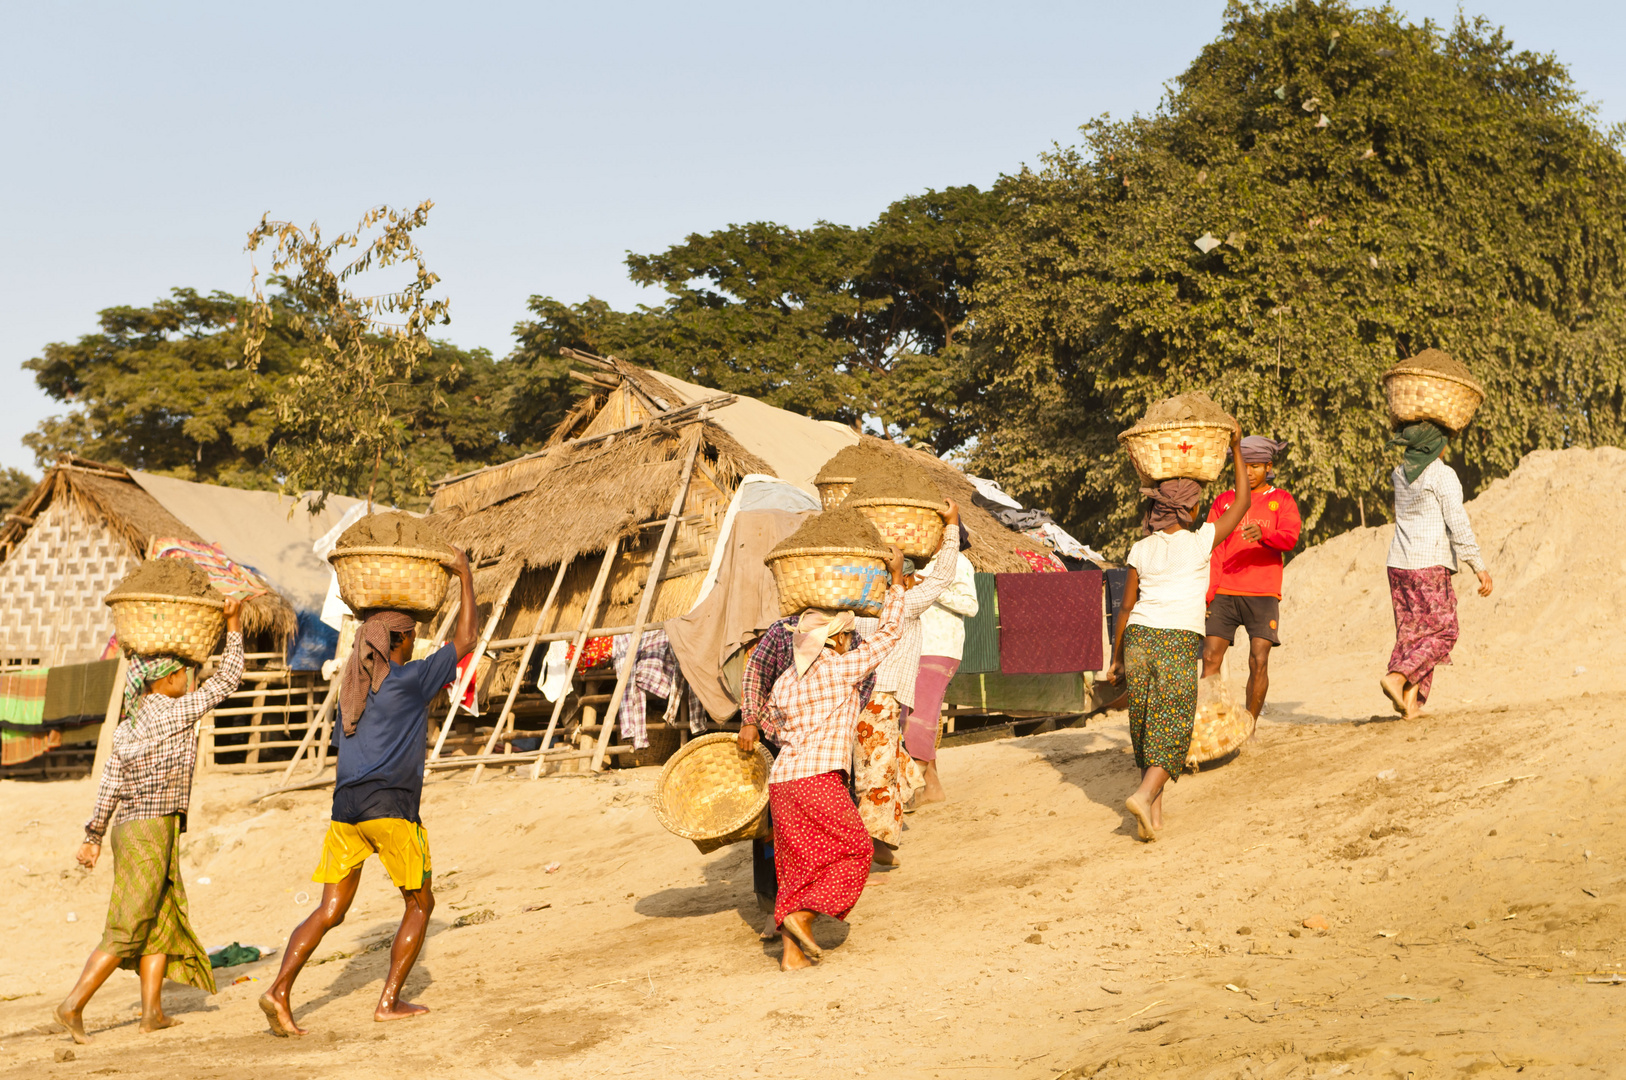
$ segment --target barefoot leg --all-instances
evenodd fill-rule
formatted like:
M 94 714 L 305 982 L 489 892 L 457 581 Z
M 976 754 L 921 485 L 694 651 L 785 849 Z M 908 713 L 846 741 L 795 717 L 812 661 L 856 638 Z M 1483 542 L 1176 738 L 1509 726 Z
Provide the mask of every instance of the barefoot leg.
M 302 968 L 328 931 L 342 923 L 358 889 L 361 872 L 359 867 L 342 881 L 325 885 L 322 899 L 316 910 L 299 924 L 291 936 L 277 976 L 258 1002 L 266 1016 L 273 1034 L 282 1037 L 303 1035 L 307 1032 L 295 1023 L 291 1014 L 290 996 L 292 987 Z
M 784 950 L 781 962 L 781 971 L 788 971 L 811 967 L 813 964 L 798 946 L 794 938 L 789 935 L 784 935 Z
M 1402 673 L 1390 671 L 1380 681 L 1380 686 L 1385 695 L 1390 699 L 1395 711 L 1403 716 L 1407 710 L 1404 694 L 1407 681 Z
M 427 1007 L 399 1000 L 399 995 L 406 979 L 422 948 L 434 902 L 430 879 L 426 875 L 421 887 L 415 890 L 401 889 L 405 905 L 402 921 L 391 948 L 390 966 L 375 1014 L 375 1021 L 381 1022 L 419 1016 L 429 1011 Z
M 87 1045 L 93 1041 L 84 1029 L 82 1012 L 89 1000 L 119 965 L 120 958 L 97 949 L 90 955 L 75 986 L 55 1011 L 55 1016 L 68 1030 L 75 1043 Z
M 181 1021 L 165 1015 L 162 1007 L 161 992 L 168 961 L 167 954 L 158 953 L 144 955 L 140 958 L 138 966 L 142 1014 L 138 1029 L 144 1034 L 179 1025 Z
M 816 961 L 822 958 L 822 950 L 814 940 L 811 930 L 813 915 L 811 911 L 802 910 L 788 914 L 781 924 L 786 940 L 787 949 L 793 942 L 809 962 Z
M 946 801 L 946 793 L 942 785 L 938 774 L 936 760 L 920 762 L 925 780 L 924 790 L 917 796 L 915 801 L 919 805 Z
M 1163 788 L 1170 774 L 1159 766 L 1151 766 L 1144 771 L 1141 786 L 1125 801 L 1125 807 L 1135 818 L 1137 825 L 1137 834 L 1141 840 L 1150 842 L 1157 839 L 1158 820 L 1162 814 L 1159 802 Z
M 1402 712 L 1404 720 L 1416 720 L 1420 714 L 1420 689 L 1419 684 L 1407 682 L 1402 694 L 1403 707 Z
M 894 849 L 881 841 L 872 839 L 873 852 L 872 861 L 878 865 L 893 866 L 899 865 L 900 861 Z

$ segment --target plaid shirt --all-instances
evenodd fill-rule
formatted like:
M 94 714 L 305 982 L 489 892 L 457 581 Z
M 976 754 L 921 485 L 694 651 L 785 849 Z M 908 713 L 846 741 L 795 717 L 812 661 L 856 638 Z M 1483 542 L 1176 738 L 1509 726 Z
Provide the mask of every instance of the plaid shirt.
M 792 667 L 774 684 L 766 709 L 781 750 L 768 777 L 770 785 L 851 768 L 853 740 L 862 709 L 861 684 L 896 647 L 901 634 L 905 590 L 900 586 L 891 586 L 888 590 L 877 632 L 865 643 L 842 654 L 826 650 L 800 678 Z
M 112 748 L 104 768 L 92 816 L 85 824 L 85 842 L 100 844 L 118 803 L 118 823 L 181 813 L 183 832 L 197 754 L 196 724 L 238 686 L 244 666 L 242 634 L 228 632 L 220 669 L 193 692 L 175 699 L 158 694 L 145 694 L 113 735 Z
M 1435 459 L 1422 472 L 1415 483 L 1408 484 L 1402 467 L 1397 466 L 1393 474 L 1395 498 L 1395 531 L 1387 562 L 1390 568 L 1421 569 L 1441 565 L 1456 573 L 1458 557 L 1476 572 L 1483 572 L 1485 568 L 1475 536 L 1464 509 L 1461 484 L 1455 472 L 1440 459 Z
M 774 721 L 768 710 L 768 699 L 780 676 L 794 664 L 793 633 L 799 614 L 780 619 L 767 630 L 747 659 L 743 673 L 740 706 L 742 724 L 755 725 L 767 740 L 776 742 Z M 870 673 L 859 686 L 861 705 L 868 705 L 875 684 L 875 673 Z M 854 629 L 849 648 L 856 648 L 864 642 L 862 636 Z

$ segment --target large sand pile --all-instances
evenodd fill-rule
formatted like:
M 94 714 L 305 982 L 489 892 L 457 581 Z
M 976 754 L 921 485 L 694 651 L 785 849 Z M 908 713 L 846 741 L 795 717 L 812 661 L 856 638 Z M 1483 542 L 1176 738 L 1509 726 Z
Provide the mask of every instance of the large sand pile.
M 1465 568 L 1455 577 L 1462 636 L 1454 654 L 1453 683 L 1469 694 L 1475 680 L 1522 678 L 1534 689 L 1552 678 L 1571 677 L 1577 668 L 1607 665 L 1626 628 L 1626 482 L 1626 450 L 1606 448 L 1533 452 L 1507 477 L 1492 484 L 1466 508 L 1496 588 L 1490 598 L 1478 597 L 1476 577 Z M 1303 552 L 1285 570 L 1282 624 L 1285 644 L 1278 667 L 1325 682 L 1330 692 L 1345 693 L 1344 677 L 1373 683 L 1358 699 L 1379 710 L 1381 699 L 1369 702 L 1393 641 L 1393 620 L 1385 567 L 1394 526 L 1354 530 Z

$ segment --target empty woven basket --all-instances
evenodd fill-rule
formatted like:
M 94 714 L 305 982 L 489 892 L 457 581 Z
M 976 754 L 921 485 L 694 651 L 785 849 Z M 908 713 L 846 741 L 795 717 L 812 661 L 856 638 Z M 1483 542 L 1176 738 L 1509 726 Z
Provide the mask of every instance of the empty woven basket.
M 944 504 L 911 499 L 874 497 L 855 500 L 850 504 L 862 512 L 875 526 L 887 543 L 898 546 L 907 557 L 918 561 L 931 558 L 937 551 L 946 528 L 942 514 L 947 510 Z
M 819 492 L 823 509 L 828 510 L 838 506 L 847 496 L 856 481 L 855 477 L 837 477 L 824 480 L 815 480 L 815 486 Z
M 768 776 L 773 763 L 770 753 L 759 743 L 750 751 L 740 751 L 735 734 L 720 731 L 690 741 L 665 763 L 652 800 L 657 819 L 669 832 L 694 842 L 702 854 L 730 844 L 766 835 L 766 813 L 769 799 Z
M 1157 481 L 1179 478 L 1191 478 L 1205 483 L 1215 481 L 1224 469 L 1233 429 L 1229 424 L 1213 421 L 1184 420 L 1161 423 L 1137 425 L 1117 436 L 1142 479 Z
M 1220 702 L 1213 702 L 1199 706 L 1193 727 L 1193 731 L 1186 764 L 1191 768 L 1224 757 L 1241 747 L 1253 734 L 1257 721 L 1246 709 L 1236 705 Z
M 337 549 L 328 556 L 336 574 L 341 597 L 353 610 L 376 609 L 400 610 L 425 616 L 439 609 L 446 593 L 452 556 L 445 552 L 426 549 L 369 546 Z
M 1438 423 L 1453 432 L 1460 432 L 1470 422 L 1487 395 L 1476 380 L 1415 368 L 1396 368 L 1382 376 L 1391 419 L 1398 425 L 1426 419 Z
M 890 578 L 884 555 L 879 552 L 853 548 L 794 548 L 772 553 L 764 560 L 775 578 L 781 615 L 791 615 L 811 607 L 832 610 L 851 610 L 857 615 L 874 617 L 879 615 Z
M 224 601 L 205 597 L 179 597 L 159 594 L 127 593 L 110 595 L 105 601 L 111 609 L 118 642 L 123 649 L 141 656 L 167 655 L 201 665 L 213 654 L 224 629 Z

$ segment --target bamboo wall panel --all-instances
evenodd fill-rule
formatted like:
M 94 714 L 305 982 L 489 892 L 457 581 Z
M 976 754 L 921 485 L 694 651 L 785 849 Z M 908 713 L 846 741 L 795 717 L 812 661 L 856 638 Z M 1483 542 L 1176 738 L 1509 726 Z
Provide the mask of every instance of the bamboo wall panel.
M 113 631 L 112 619 L 102 599 L 138 562 L 121 539 L 103 525 L 89 520 L 71 500 L 59 499 L 41 512 L 0 569 L 0 659 L 34 659 L 53 664 L 83 663 L 99 659 Z

